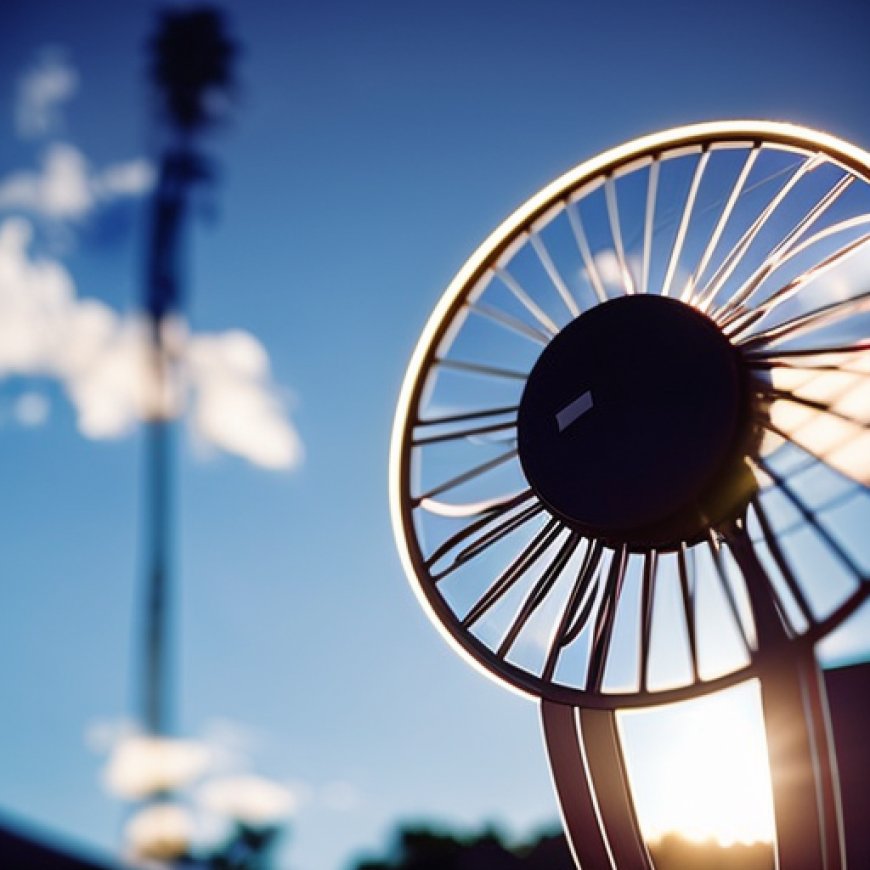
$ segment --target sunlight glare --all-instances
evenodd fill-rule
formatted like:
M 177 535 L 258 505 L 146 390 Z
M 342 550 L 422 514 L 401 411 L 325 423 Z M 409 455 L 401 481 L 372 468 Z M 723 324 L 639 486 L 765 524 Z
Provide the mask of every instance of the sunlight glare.
M 754 681 L 708 697 L 659 708 L 621 712 L 619 719 L 625 756 L 640 825 L 647 840 L 652 842 L 673 831 L 693 841 L 714 840 L 725 847 L 735 843 L 772 842 L 774 835 L 772 796 L 758 686 Z

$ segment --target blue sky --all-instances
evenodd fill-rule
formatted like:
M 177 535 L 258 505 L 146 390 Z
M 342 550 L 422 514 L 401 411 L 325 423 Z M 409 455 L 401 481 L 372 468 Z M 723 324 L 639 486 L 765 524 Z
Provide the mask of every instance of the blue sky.
M 296 470 L 270 469 L 198 444 L 188 429 L 179 435 L 177 729 L 193 737 L 231 731 L 253 769 L 295 786 L 307 796 L 293 825 L 287 861 L 300 870 L 339 868 L 358 851 L 379 847 L 397 818 L 432 817 L 468 826 L 492 819 L 519 835 L 556 818 L 534 705 L 481 678 L 450 652 L 422 614 L 402 575 L 390 529 L 386 488 L 389 434 L 399 385 L 416 338 L 444 286 L 487 233 L 538 187 L 589 155 L 643 133 L 705 118 L 753 117 L 799 121 L 869 146 L 867 3 L 594 4 L 565 2 L 287 3 L 257 1 L 226 3 L 241 43 L 239 103 L 232 124 L 207 142 L 222 170 L 211 219 L 197 221 L 188 262 L 191 326 L 199 332 L 249 331 L 269 353 L 270 374 L 264 383 L 305 446 Z M 0 678 L 5 700 L 0 732 L 0 810 L 105 850 L 117 842 L 122 810 L 98 785 L 103 757 L 86 746 L 95 726 L 131 715 L 132 627 L 139 568 L 139 436 L 95 440 L 79 434 L 76 415 L 54 378 L 7 377 L 0 384 L 4 538 L 0 562 L 6 595 L 0 618 Z M 49 142 L 70 143 L 96 171 L 152 156 L 142 45 L 153 26 L 151 2 L 8 2 L 0 20 L 0 179 L 38 167 Z M 37 223 L 36 246 L 68 268 L 79 293 L 123 313 L 135 307 L 143 257 L 141 199 L 118 195 L 79 219 Z M 59 49 L 79 80 L 50 136 L 22 138 L 14 120 L 20 78 L 50 46 Z M 48 399 L 48 417 L 38 425 L 23 425 L 13 412 L 23 392 Z

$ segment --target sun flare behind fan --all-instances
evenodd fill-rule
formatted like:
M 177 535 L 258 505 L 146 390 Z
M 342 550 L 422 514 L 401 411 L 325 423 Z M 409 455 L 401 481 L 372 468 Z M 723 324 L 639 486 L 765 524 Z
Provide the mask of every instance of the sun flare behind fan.
M 696 842 L 714 841 L 721 846 L 773 841 L 775 830 L 764 731 L 757 687 L 751 684 L 737 687 L 702 699 L 640 711 L 631 711 L 620 715 L 620 725 L 640 826 L 648 843 L 673 832 Z

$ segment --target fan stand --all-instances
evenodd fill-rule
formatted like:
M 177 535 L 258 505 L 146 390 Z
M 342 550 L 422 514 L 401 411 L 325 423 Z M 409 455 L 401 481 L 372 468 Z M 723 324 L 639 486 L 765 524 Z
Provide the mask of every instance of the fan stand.
M 653 866 L 639 827 L 630 794 L 627 774 L 619 740 L 615 711 L 575 707 L 543 699 L 541 706 L 543 729 L 553 780 L 559 800 L 563 823 L 574 860 L 578 867 L 593 869 L 648 870 Z
M 766 733 L 775 814 L 777 870 L 805 870 L 810 867 L 837 870 L 846 867 L 843 828 L 836 767 L 824 681 L 810 644 L 795 644 L 785 633 L 766 579 L 741 521 L 733 523 L 725 538 L 747 581 L 758 639 L 756 661 Z M 615 711 L 584 708 L 543 700 L 541 704 L 542 725 L 551 771 L 571 852 L 579 869 L 653 870 L 653 865 L 637 821 L 619 737 Z
M 772 783 L 779 870 L 814 867 L 837 870 L 846 866 L 842 820 L 834 750 L 824 681 L 811 643 L 796 643 L 786 635 L 764 571 L 751 544 L 743 522 L 738 522 L 726 533 L 726 540 L 744 576 L 751 602 L 758 640 L 757 661 Z

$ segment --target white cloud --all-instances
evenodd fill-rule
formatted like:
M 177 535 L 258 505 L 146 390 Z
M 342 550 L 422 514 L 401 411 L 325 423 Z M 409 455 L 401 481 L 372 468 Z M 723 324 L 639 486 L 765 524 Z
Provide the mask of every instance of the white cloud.
M 76 408 L 78 427 L 87 438 L 116 438 L 131 430 L 137 422 L 157 415 L 175 416 L 188 407 L 193 435 L 200 442 L 237 455 L 266 468 L 293 468 L 302 460 L 302 446 L 271 377 L 268 355 L 255 336 L 239 330 L 210 334 L 189 334 L 180 323 L 169 324 L 164 336 L 177 361 L 177 372 L 166 394 L 156 395 L 156 384 L 149 365 L 149 341 L 146 323 L 140 318 L 123 316 L 99 300 L 78 297 L 72 277 L 60 263 L 47 259 L 32 259 L 29 252 L 32 229 L 25 220 L 13 217 L 0 224 L 0 376 L 40 376 L 58 378 Z
M 13 416 L 20 425 L 27 427 L 39 427 L 47 421 L 50 411 L 50 406 L 47 398 L 38 392 L 27 391 L 17 398 L 13 408 Z
M 127 196 L 139 196 L 151 189 L 155 180 L 155 170 L 152 164 L 143 158 L 138 158 L 132 160 L 111 165 L 92 177 L 92 186 L 97 200 L 105 200 Z
M 641 263 L 639 257 L 626 253 L 625 259 L 625 274 L 623 270 L 623 266 L 615 250 L 608 248 L 599 251 L 593 255 L 594 266 L 598 278 L 610 295 L 621 295 L 627 292 L 627 283 L 632 288 L 631 292 L 638 292 L 638 277 L 641 271 Z M 591 281 L 588 271 L 584 268 L 582 273 L 586 280 Z
M 294 812 L 298 803 L 296 797 L 289 788 L 265 777 L 248 774 L 211 780 L 203 784 L 198 791 L 199 802 L 208 812 L 255 827 L 272 825 L 282 822 Z
M 606 249 L 599 252 L 594 255 L 594 262 L 600 278 L 605 285 L 609 288 L 617 288 L 621 290 L 623 287 L 623 277 L 619 260 L 615 252 L 611 249 Z
M 210 753 L 204 745 L 196 741 L 137 734 L 133 734 L 118 740 L 115 744 L 104 772 L 104 784 L 110 793 L 128 800 L 137 800 L 151 797 L 164 792 L 176 791 L 187 786 L 204 773 L 210 762 Z
M 79 76 L 75 69 L 66 62 L 61 53 L 55 50 L 44 50 L 31 67 L 18 78 L 15 112 L 15 125 L 17 134 L 25 139 L 49 135 L 57 130 L 61 124 L 60 107 L 76 93 L 79 85 Z
M 228 720 L 217 720 L 209 725 L 202 739 L 184 739 L 143 733 L 130 719 L 98 720 L 87 726 L 85 741 L 93 751 L 108 756 L 102 772 L 102 782 L 110 794 L 127 801 L 153 801 L 171 795 L 189 805 L 195 813 L 178 815 L 178 804 L 161 801 L 155 805 L 167 808 L 154 814 L 136 813 L 126 831 L 128 846 L 135 857 L 168 857 L 171 849 L 183 841 L 188 844 L 193 840 L 213 845 L 224 839 L 236 822 L 255 827 L 280 825 L 311 797 L 311 788 L 302 782 L 281 782 L 252 773 L 250 753 L 257 738 L 248 726 Z M 330 798 L 332 805 L 343 796 L 337 793 Z
M 301 445 L 294 431 L 285 424 L 277 396 L 264 390 L 251 387 L 268 379 L 269 363 L 265 350 L 255 337 L 243 331 L 233 330 L 220 334 L 195 336 L 190 340 L 187 355 L 189 375 L 194 395 L 193 421 L 196 432 L 208 442 L 228 452 L 242 454 L 257 464 L 271 468 L 289 467 L 299 462 Z
M 57 220 L 81 220 L 98 207 L 118 198 L 139 196 L 150 190 L 154 182 L 154 170 L 149 162 L 141 158 L 111 165 L 98 172 L 90 168 L 83 154 L 75 146 L 64 143 L 54 143 L 44 151 L 39 170 L 21 170 L 7 175 L 0 183 L 0 209 L 30 213 Z
M 130 851 L 130 856 L 134 861 L 141 859 L 159 861 L 169 861 L 183 855 L 189 848 L 193 835 L 193 821 L 189 813 L 185 808 L 169 802 L 161 802 L 138 810 L 125 825 L 124 838 Z

